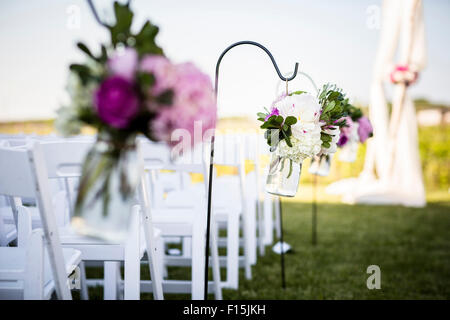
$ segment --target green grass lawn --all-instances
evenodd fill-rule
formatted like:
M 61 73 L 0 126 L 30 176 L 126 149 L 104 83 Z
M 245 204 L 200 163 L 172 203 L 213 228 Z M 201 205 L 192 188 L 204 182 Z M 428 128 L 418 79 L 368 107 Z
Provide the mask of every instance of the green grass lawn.
M 301 198 L 283 202 L 283 212 L 285 240 L 292 245 L 293 251 L 286 255 L 286 272 L 287 288 L 283 291 L 280 280 L 280 256 L 273 253 L 270 247 L 266 247 L 266 256 L 258 258 L 258 262 L 253 268 L 253 280 L 246 281 L 241 270 L 239 290 L 224 290 L 224 299 L 450 299 L 450 204 L 448 192 L 432 193 L 426 208 L 419 209 L 396 206 L 380 206 L 348 205 L 320 201 L 318 208 L 318 244 L 314 246 L 311 242 L 311 204 Z M 378 265 L 381 270 L 381 290 L 368 290 L 365 282 L 369 276 L 366 272 L 368 265 Z M 170 274 L 177 278 L 189 278 L 189 271 L 178 268 L 169 269 Z M 92 288 L 91 298 L 102 298 L 101 288 Z M 190 298 L 186 295 L 167 295 L 167 299 Z M 148 270 L 143 270 L 143 277 L 148 278 Z M 310 189 L 306 189 L 305 194 L 307 199 Z M 151 295 L 143 295 L 143 298 L 151 298 Z M 99 272 L 90 269 L 91 274 Z M 324 196 L 320 192 L 319 201 Z

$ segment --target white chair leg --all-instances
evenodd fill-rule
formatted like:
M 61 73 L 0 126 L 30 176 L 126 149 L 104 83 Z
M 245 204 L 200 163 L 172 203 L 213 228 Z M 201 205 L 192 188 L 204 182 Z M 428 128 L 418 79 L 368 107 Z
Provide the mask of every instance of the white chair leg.
M 264 240 L 265 236 L 264 219 L 264 215 L 261 202 L 258 196 L 256 200 L 257 201 L 257 205 L 256 203 L 257 209 L 258 229 L 258 238 L 259 252 L 260 256 L 264 256 L 265 254 L 265 245 Z
M 226 271 L 226 282 L 225 287 L 233 289 L 238 289 L 239 277 L 239 216 L 234 214 L 229 214 L 227 218 L 227 245 L 226 252 L 227 256 L 226 263 L 227 266 Z
M 256 231 L 257 227 L 256 208 L 256 203 L 251 200 L 247 202 L 247 218 L 248 216 L 247 223 L 247 238 L 249 249 L 249 259 L 251 265 L 255 265 L 257 261 L 257 238 Z
M 168 277 L 168 269 L 166 264 L 165 263 L 165 245 L 164 238 L 159 236 L 156 240 L 156 244 L 155 244 L 157 249 L 156 252 L 156 256 L 155 258 L 157 263 L 159 267 L 159 271 L 160 277 L 164 278 L 163 279 Z
M 140 227 L 139 207 L 134 205 L 130 218 L 130 226 L 127 240 L 125 246 L 124 273 L 124 300 L 140 300 Z
M 191 282 L 192 280 L 191 294 L 192 300 L 202 300 L 204 297 L 204 278 L 205 256 L 204 257 L 205 249 L 205 229 L 202 222 L 198 218 L 193 222 L 192 239 L 192 257 Z
M 89 300 L 89 296 L 88 291 L 86 276 L 85 265 L 83 261 L 81 261 L 79 265 L 80 271 L 80 281 L 81 285 L 80 296 L 82 300 Z
M 105 261 L 104 264 L 104 300 L 118 300 L 118 280 L 120 276 L 120 262 L 114 261 Z
M 36 230 L 29 235 L 29 249 L 27 250 L 26 263 L 26 275 L 24 283 L 24 300 L 44 300 L 44 252 L 43 235 L 41 230 Z
M 192 239 L 189 237 L 183 237 L 182 242 L 182 253 L 183 257 L 187 258 L 191 257 L 191 245 Z
M 214 289 L 215 299 L 218 300 L 222 300 L 221 280 L 220 277 L 220 268 L 218 252 L 218 248 L 216 228 L 216 224 L 214 220 L 214 216 L 212 216 L 212 220 L 211 222 L 213 227 L 212 230 L 210 239 L 211 245 L 211 251 L 213 275 Z
M 267 245 L 271 245 L 273 242 L 273 232 L 274 228 L 273 217 L 273 207 L 272 196 L 266 193 L 265 192 L 264 199 L 264 203 L 263 207 L 264 215 L 264 244 Z
M 251 241 L 250 218 L 248 212 L 248 208 L 246 200 L 245 187 L 245 170 L 242 164 L 238 169 L 239 183 L 240 185 L 242 208 L 243 235 L 244 239 L 244 253 L 245 273 L 246 279 L 251 279 L 252 275 L 251 274 Z

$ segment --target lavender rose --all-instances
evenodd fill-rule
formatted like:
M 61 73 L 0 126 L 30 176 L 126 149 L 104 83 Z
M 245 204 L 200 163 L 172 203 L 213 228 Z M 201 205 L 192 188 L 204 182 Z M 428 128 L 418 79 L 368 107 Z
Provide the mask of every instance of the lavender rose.
M 359 125 L 358 129 L 358 133 L 360 140 L 361 143 L 364 143 L 368 138 L 372 136 L 373 132 L 373 129 L 369 119 L 367 117 L 363 116 L 358 121 Z
M 98 114 L 101 120 L 107 124 L 115 128 L 120 129 L 127 127 L 130 122 L 136 115 L 138 111 L 138 100 L 132 83 L 120 76 L 112 76 L 103 81 L 103 82 L 95 94 L 94 99 L 94 105 L 96 106 Z

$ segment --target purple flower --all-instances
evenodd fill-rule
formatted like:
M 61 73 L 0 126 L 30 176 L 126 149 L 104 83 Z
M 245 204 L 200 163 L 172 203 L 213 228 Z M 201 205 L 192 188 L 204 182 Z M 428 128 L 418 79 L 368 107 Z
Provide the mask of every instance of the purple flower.
M 94 95 L 94 105 L 96 106 L 98 114 L 101 120 L 114 128 L 121 129 L 125 128 L 138 112 L 138 99 L 134 90 L 133 84 L 125 78 L 118 76 L 113 76 L 104 80 Z
M 279 114 L 279 110 L 275 107 L 274 106 L 271 110 L 271 112 L 266 116 L 264 120 L 267 121 L 270 117 L 274 115 L 278 116 Z
M 109 70 L 111 74 L 120 76 L 126 79 L 131 80 L 133 79 L 137 66 L 138 60 L 138 56 L 136 51 L 132 48 L 127 47 L 123 51 L 115 52 L 113 56 L 108 60 L 107 65 Z
M 363 116 L 358 121 L 359 125 L 358 129 L 358 133 L 360 140 L 361 143 L 364 143 L 373 133 L 373 129 L 369 119 L 367 117 Z
M 352 119 L 348 116 L 343 118 L 338 119 L 336 123 L 345 120 L 345 124 L 340 128 L 340 137 L 337 143 L 338 146 L 341 147 L 345 145 L 348 141 L 350 136 L 351 136 L 353 128 L 353 123 Z
M 348 137 L 347 136 L 342 134 L 342 133 L 341 131 L 340 137 L 337 143 L 337 146 L 340 147 L 344 146 L 348 141 Z

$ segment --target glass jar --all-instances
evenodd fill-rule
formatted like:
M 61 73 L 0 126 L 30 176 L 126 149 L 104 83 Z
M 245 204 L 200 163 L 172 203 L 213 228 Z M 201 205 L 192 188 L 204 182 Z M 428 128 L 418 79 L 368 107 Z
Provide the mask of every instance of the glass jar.
M 342 147 L 339 153 L 339 160 L 343 162 L 352 162 L 356 161 L 359 144 L 358 142 L 350 141 L 349 141 Z
M 331 161 L 332 155 L 330 155 L 322 154 L 311 159 L 311 164 L 309 169 L 309 173 L 320 176 L 328 176 L 331 166 Z
M 276 152 L 272 152 L 269 170 L 266 185 L 266 191 L 272 194 L 280 196 L 290 197 L 294 197 L 297 191 L 301 172 L 302 164 L 295 162 L 288 158 L 279 156 Z
M 85 235 L 103 239 L 112 242 L 122 242 L 127 238 L 129 217 L 132 205 L 136 202 L 134 196 L 141 172 L 138 163 L 135 136 L 130 137 L 123 141 L 112 140 L 108 134 L 99 134 L 97 141 L 87 155 L 83 165 L 73 217 L 71 223 L 76 232 Z

